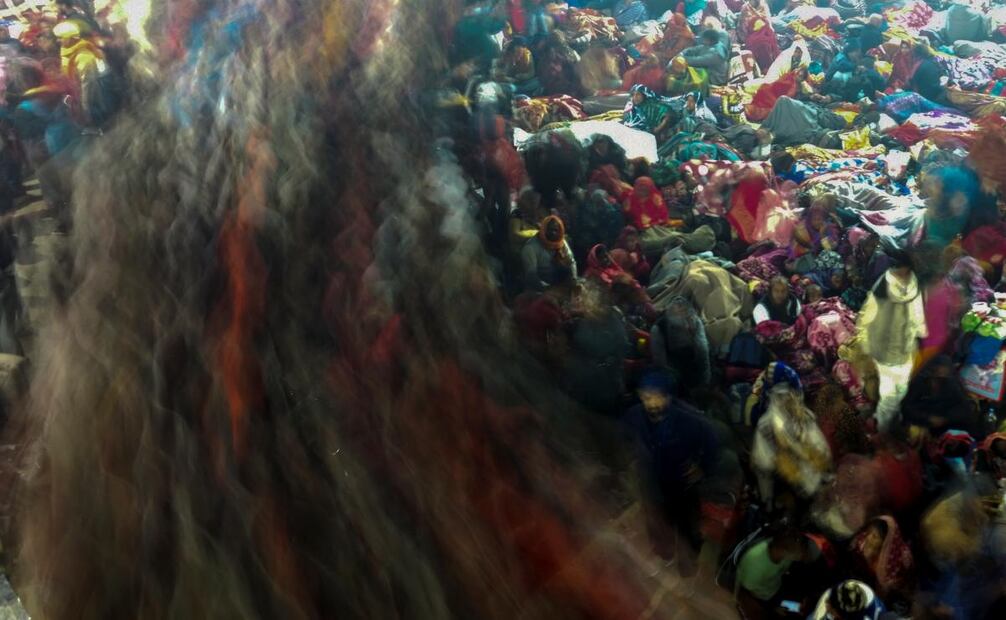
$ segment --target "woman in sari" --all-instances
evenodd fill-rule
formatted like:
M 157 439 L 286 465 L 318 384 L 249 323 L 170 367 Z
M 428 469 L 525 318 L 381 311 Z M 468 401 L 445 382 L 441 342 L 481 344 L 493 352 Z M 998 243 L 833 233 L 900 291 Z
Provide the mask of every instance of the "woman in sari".
M 745 3 L 741 11 L 737 33 L 739 38 L 754 57 L 759 67 L 763 72 L 767 70 L 780 52 L 776 36 L 770 20 L 770 13 L 768 7 L 763 0 L 753 0 Z
M 630 89 L 631 99 L 631 105 L 623 115 L 623 122 L 626 126 L 650 132 L 659 137 L 670 125 L 672 118 L 671 108 L 666 104 L 649 88 L 641 84 L 637 84 Z
M 622 85 L 622 90 L 630 90 L 633 86 L 638 84 L 646 87 L 655 93 L 659 93 L 664 89 L 665 77 L 665 71 L 659 59 L 656 55 L 651 54 L 645 57 L 640 64 L 627 71 L 624 75 Z
M 769 188 L 769 181 L 762 169 L 754 167 L 744 167 L 738 173 L 738 180 L 729 197 L 729 211 L 726 216 L 737 235 L 744 243 L 750 244 L 756 242 L 754 235 L 758 222 L 759 208 L 761 204 L 763 195 Z
M 667 77 L 665 93 L 669 96 L 678 96 L 693 92 L 698 92 L 704 97 L 709 95 L 709 81 L 708 72 L 701 68 L 690 67 L 687 60 L 681 56 L 677 56 L 671 61 Z
M 879 595 L 886 600 L 893 594 L 909 592 L 914 570 L 914 561 L 911 549 L 902 536 L 896 521 L 892 516 L 880 516 L 870 521 L 866 526 L 852 541 L 851 550 L 862 570 L 868 573 Z
M 985 279 L 984 273 L 978 262 L 970 256 L 963 256 L 955 261 L 946 276 L 935 283 L 927 290 L 925 301 L 925 311 L 928 334 L 922 341 L 917 366 L 918 368 L 937 355 L 953 353 L 961 318 L 974 302 L 990 302 L 994 300 L 994 294 Z
M 617 277 L 623 275 L 628 275 L 621 267 L 618 263 L 614 261 L 607 248 L 604 244 L 596 244 L 589 252 L 587 258 L 587 266 L 583 277 L 595 280 L 603 284 L 606 288 L 610 288 Z
M 679 55 L 681 51 L 694 45 L 695 36 L 682 13 L 674 13 L 665 26 L 662 40 L 657 45 L 654 50 L 665 62 Z
M 906 39 L 900 41 L 898 51 L 894 55 L 891 61 L 892 69 L 889 80 L 890 90 L 906 89 L 920 61 L 914 53 L 912 42 Z
M 651 178 L 647 177 L 640 177 L 635 183 L 632 193 L 628 195 L 624 203 L 626 217 L 630 224 L 639 231 L 643 231 L 654 226 L 662 226 L 668 224 L 669 214 L 660 192 Z
M 540 85 L 537 79 L 533 55 L 524 37 L 515 37 L 504 50 L 497 63 L 495 80 L 513 85 L 516 94 L 524 94 L 532 96 L 540 90 Z
M 612 258 L 628 273 L 641 283 L 648 283 L 651 267 L 644 253 L 638 230 L 631 226 L 626 226 L 622 230 L 615 244 L 615 248 L 611 252 Z
M 829 202 L 822 198 L 816 200 L 804 213 L 800 221 L 794 228 L 793 240 L 790 247 L 790 259 L 795 260 L 807 254 L 817 255 L 826 250 L 832 250 L 837 246 L 840 239 L 840 233 L 838 225 L 831 219 L 829 211 Z

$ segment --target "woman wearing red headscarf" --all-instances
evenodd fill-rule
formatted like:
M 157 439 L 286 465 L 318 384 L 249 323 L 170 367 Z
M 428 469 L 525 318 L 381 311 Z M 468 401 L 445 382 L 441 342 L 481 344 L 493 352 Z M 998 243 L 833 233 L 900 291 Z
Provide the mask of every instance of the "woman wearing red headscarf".
M 892 90 L 903 89 L 908 85 L 920 62 L 913 51 L 913 45 L 911 41 L 903 39 L 900 43 L 898 52 L 892 57 L 892 70 L 889 83 Z
M 770 20 L 770 11 L 764 0 L 750 0 L 742 7 L 737 31 L 738 37 L 752 54 L 762 72 L 765 72 L 780 53 L 777 38 Z
M 649 177 L 640 177 L 635 183 L 633 190 L 626 198 L 624 204 L 625 213 L 628 220 L 637 230 L 641 231 L 656 226 L 662 226 L 668 224 L 669 218 L 669 213 L 661 195 L 653 180 Z
M 587 258 L 587 266 L 583 277 L 599 281 L 609 288 L 618 276 L 629 275 L 613 258 L 604 244 L 597 244 L 590 251 Z
M 861 569 L 869 574 L 878 594 L 886 600 L 894 593 L 908 594 L 914 571 L 914 561 L 911 549 L 904 539 L 894 518 L 890 516 L 880 516 L 870 521 L 851 542 L 851 550 Z
M 677 11 L 666 23 L 662 40 L 655 46 L 655 50 L 663 61 L 668 61 L 676 56 L 685 49 L 693 45 L 695 37 L 683 13 Z

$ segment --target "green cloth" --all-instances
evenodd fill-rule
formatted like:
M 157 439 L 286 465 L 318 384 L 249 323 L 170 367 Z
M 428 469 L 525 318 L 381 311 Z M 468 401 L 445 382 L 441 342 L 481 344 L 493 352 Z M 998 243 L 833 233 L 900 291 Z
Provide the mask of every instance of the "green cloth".
M 624 121 L 627 126 L 652 133 L 658 127 L 665 117 L 671 114 L 671 109 L 668 105 L 651 98 L 649 98 L 639 105 L 634 104 L 629 111 L 625 113 Z
M 670 76 L 667 81 L 666 88 L 666 96 L 675 96 L 686 95 L 692 92 L 700 92 L 704 98 L 709 96 L 710 89 L 708 73 L 705 69 L 688 67 L 684 76 L 678 77 Z
M 779 564 L 772 562 L 769 553 L 769 540 L 767 539 L 750 548 L 744 555 L 739 564 L 736 582 L 738 588 L 743 588 L 760 600 L 767 601 L 773 598 L 781 588 L 783 577 L 790 567 L 792 560 L 785 560 Z

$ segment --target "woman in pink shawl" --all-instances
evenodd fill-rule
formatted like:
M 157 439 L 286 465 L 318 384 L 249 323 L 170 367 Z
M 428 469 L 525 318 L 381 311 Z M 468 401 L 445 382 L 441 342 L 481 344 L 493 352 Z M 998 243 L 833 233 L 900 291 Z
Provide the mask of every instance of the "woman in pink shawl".
M 870 521 L 851 542 L 851 551 L 860 564 L 860 568 L 868 573 L 878 594 L 886 600 L 894 593 L 908 594 L 913 579 L 914 561 L 911 549 L 902 536 L 896 521 L 892 516 L 880 516 Z
M 643 251 L 638 230 L 631 226 L 626 226 L 621 232 L 616 242 L 615 247 L 610 253 L 613 260 L 621 266 L 623 270 L 631 275 L 639 282 L 646 283 L 649 277 L 651 267 Z
M 602 283 L 609 288 L 618 276 L 623 275 L 628 275 L 617 262 L 613 259 L 608 250 L 603 244 L 596 244 L 590 251 L 587 258 L 587 267 L 584 274 L 586 278 L 594 279 Z
M 965 256 L 956 260 L 947 275 L 932 286 L 926 294 L 925 313 L 928 336 L 922 340 L 917 367 L 921 368 L 929 360 L 942 353 L 950 353 L 949 348 L 953 346 L 956 330 L 965 311 L 974 301 L 990 301 L 995 297 L 985 280 L 982 268 L 974 258 Z

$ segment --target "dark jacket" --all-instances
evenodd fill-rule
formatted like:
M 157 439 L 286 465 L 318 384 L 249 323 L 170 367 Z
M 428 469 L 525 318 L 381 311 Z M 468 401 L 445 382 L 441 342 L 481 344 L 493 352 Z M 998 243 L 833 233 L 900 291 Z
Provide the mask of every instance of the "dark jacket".
M 718 438 L 714 427 L 696 410 L 681 401 L 672 400 L 663 419 L 656 423 L 651 422 L 643 405 L 632 407 L 625 415 L 625 422 L 636 442 L 641 469 L 651 490 L 666 498 L 678 495 L 685 491 L 688 485 L 686 479 L 687 473 L 692 466 L 698 466 L 705 474 L 714 471 L 718 463 Z

